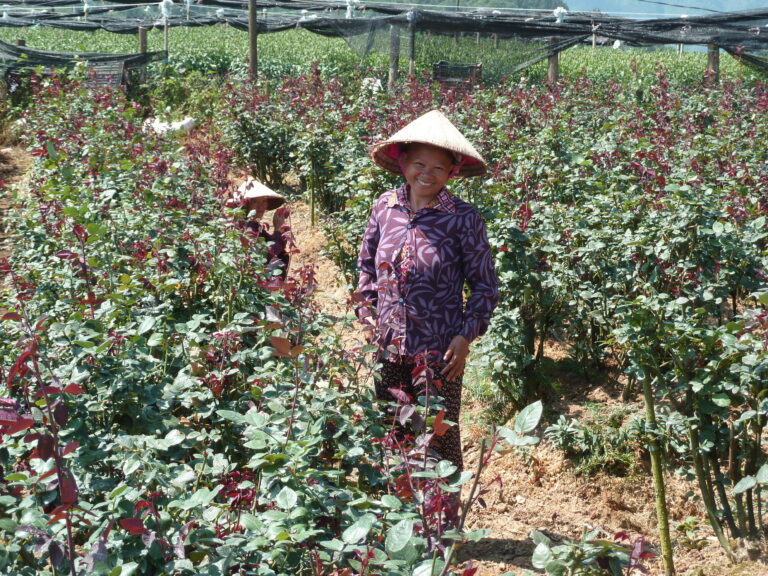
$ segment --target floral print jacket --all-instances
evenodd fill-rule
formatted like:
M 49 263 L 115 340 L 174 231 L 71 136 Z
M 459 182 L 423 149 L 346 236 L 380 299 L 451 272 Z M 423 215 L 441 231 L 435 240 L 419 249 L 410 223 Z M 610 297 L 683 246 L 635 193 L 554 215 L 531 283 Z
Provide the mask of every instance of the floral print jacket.
M 486 331 L 498 299 L 498 284 L 486 231 L 481 217 L 475 208 L 443 188 L 431 204 L 415 213 L 411 211 L 406 184 L 382 195 L 374 205 L 362 243 L 358 260 L 359 272 L 357 316 L 364 324 L 375 322 L 378 345 L 391 355 L 413 357 L 422 354 L 436 353 L 442 356 L 454 336 L 460 334 L 471 342 Z M 465 284 L 469 295 L 464 303 Z

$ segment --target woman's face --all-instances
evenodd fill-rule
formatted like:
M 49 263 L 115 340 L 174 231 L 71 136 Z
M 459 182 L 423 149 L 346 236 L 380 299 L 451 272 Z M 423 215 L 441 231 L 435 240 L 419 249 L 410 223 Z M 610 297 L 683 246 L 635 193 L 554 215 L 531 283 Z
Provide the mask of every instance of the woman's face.
M 405 178 L 410 187 L 412 193 L 415 197 L 431 199 L 435 197 L 451 177 L 451 172 L 454 167 L 454 159 L 447 151 L 433 146 L 418 144 L 410 145 L 402 157 L 402 165 Z
M 246 215 L 251 212 L 255 212 L 254 218 L 258 220 L 262 218 L 265 211 L 267 207 L 267 198 L 251 198 L 244 201 L 243 206 Z

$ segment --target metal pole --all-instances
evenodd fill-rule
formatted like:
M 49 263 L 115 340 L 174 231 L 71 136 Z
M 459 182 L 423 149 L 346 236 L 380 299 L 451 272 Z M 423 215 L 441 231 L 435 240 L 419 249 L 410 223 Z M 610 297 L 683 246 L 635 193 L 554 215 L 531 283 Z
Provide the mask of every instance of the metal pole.
M 249 9 L 248 14 L 249 44 L 249 76 L 252 81 L 255 81 L 257 77 L 258 67 L 257 41 L 258 35 L 258 26 L 256 0 L 249 0 L 248 5 Z

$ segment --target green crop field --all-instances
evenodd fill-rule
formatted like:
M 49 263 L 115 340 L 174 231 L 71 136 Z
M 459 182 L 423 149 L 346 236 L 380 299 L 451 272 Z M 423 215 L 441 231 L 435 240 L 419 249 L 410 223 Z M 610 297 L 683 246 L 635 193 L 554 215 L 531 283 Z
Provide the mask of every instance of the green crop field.
M 670 541 L 671 517 L 689 534 L 706 525 L 708 542 L 729 558 L 765 533 L 768 462 L 764 448 L 768 408 L 768 86 L 725 56 L 719 84 L 705 79 L 706 53 L 579 47 L 561 54 L 561 81 L 546 85 L 546 62 L 505 77 L 518 45 L 470 40 L 461 44 L 461 59 L 483 61 L 489 80 L 469 92 L 445 92 L 429 78 L 432 64 L 452 38 L 432 38 L 416 51 L 418 69 L 388 91 L 362 79 L 386 79 L 388 54 L 374 54 L 363 60 L 342 41 L 295 30 L 259 38 L 260 77 L 253 81 L 245 74 L 246 34 L 224 27 L 170 30 L 168 63 L 152 66 L 147 83 L 127 90 L 89 87 L 80 69 L 27 78 L 3 103 L 7 144 L 25 148 L 33 161 L 22 182 L 1 184 L 11 208 L 2 216 L 13 250 L 0 266 L 0 572 L 22 576 L 97 574 L 319 576 L 323 575 L 472 576 L 475 568 L 457 563 L 458 547 L 495 536 L 480 526 L 444 525 L 452 493 L 463 492 L 463 520 L 502 481 L 482 475 L 496 456 L 513 454 L 539 480 L 538 452 L 543 444 L 573 466 L 579 486 L 596 477 L 630 476 L 652 482 L 656 494 L 639 508 L 657 510 L 650 532 L 637 523 L 615 535 L 568 530 L 554 501 L 544 515 L 558 543 L 531 525 L 530 565 L 549 575 L 631 573 L 648 563 L 656 570 L 690 548 Z M 399 407 L 399 425 L 414 427 L 410 439 L 371 392 L 375 348 L 349 339 L 357 326 L 353 313 L 320 310 L 312 266 L 292 270 L 284 283 L 266 266 L 266 245 L 241 231 L 226 201 L 246 173 L 310 208 L 326 239 L 322 254 L 338 266 L 338 281 L 351 298 L 357 275 L 357 250 L 373 201 L 399 181 L 370 163 L 369 145 L 430 109 L 441 108 L 489 161 L 483 178 L 451 182 L 452 192 L 475 205 L 485 221 L 502 295 L 489 329 L 474 345 L 464 385 L 479 408 L 473 431 L 477 469 L 461 472 L 427 454 L 427 437 L 446 426 L 438 407 L 418 397 Z M 557 367 L 588 382 L 610 383 L 623 398 L 620 414 L 588 422 L 557 411 L 568 385 L 555 378 L 544 346 L 554 341 L 566 357 Z M 29 47 L 76 51 L 134 52 L 136 37 L 39 29 L 3 30 L 5 40 L 25 39 Z M 190 132 L 154 133 L 147 119 L 175 120 L 189 114 L 197 123 Z M 673 476 L 687 485 L 685 502 L 665 500 L 665 480 Z M 149 34 L 150 50 L 163 47 L 162 31 Z M 644 541 L 652 541 L 661 559 L 645 556 Z M 612 521 L 596 510 L 589 523 Z

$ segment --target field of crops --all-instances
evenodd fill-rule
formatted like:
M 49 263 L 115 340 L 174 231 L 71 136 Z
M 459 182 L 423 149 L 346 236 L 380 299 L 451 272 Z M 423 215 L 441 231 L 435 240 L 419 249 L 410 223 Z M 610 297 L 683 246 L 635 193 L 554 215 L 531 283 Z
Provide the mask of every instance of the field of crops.
M 352 330 L 353 316 L 330 317 L 316 306 L 311 268 L 293 269 L 287 282 L 278 283 L 264 264 L 263 246 L 244 238 L 223 201 L 247 171 L 292 198 L 310 203 L 329 240 L 326 249 L 350 287 L 355 283 L 357 246 L 374 198 L 397 182 L 370 164 L 367 146 L 430 108 L 440 107 L 482 152 L 492 168 L 484 180 L 457 182 L 452 190 L 478 207 L 486 222 L 503 294 L 489 332 L 475 346 L 466 385 L 485 410 L 480 469 L 499 450 L 534 454 L 540 441 L 562 450 L 584 473 L 643 473 L 638 459 L 649 459 L 656 483 L 659 532 L 653 536 L 666 569 L 674 559 L 665 518 L 664 475 L 674 471 L 690 480 L 691 496 L 729 557 L 735 544 L 763 536 L 768 465 L 762 444 L 768 409 L 768 151 L 768 89 L 759 79 L 724 58 L 721 84 L 704 82 L 705 54 L 575 49 L 563 55 L 561 83 L 547 87 L 544 65 L 465 94 L 444 94 L 428 77 L 429 61 L 390 94 L 361 80 L 385 74 L 384 59 L 361 62 L 339 41 L 283 32 L 259 39 L 264 77 L 252 84 L 244 75 L 245 35 L 230 29 L 172 30 L 170 67 L 152 71 L 148 85 L 129 92 L 88 89 L 78 72 L 33 79 L 7 104 L 21 142 L 36 159 L 23 184 L 5 191 L 13 198 L 13 253 L 0 267 L 4 280 L 0 293 L 0 572 L 21 575 L 64 574 L 473 575 L 473 566 L 457 565 L 455 543 L 483 539 L 485 531 L 443 530 L 450 493 L 464 489 L 465 513 L 483 499 L 476 471 L 459 473 L 448 463 L 400 456 L 420 443 L 387 452 L 386 407 L 371 397 L 371 347 L 348 347 L 340 336 Z M 559 393 L 546 377 L 544 343 L 561 342 L 579 374 L 609 373 L 624 386 L 627 410 L 622 420 L 600 428 L 556 414 L 547 403 Z M 588 538 L 558 545 L 536 533 L 532 566 L 549 574 L 633 573 L 643 561 L 642 547 Z M 3 32 L 41 49 L 131 51 L 133 39 L 100 34 L 81 36 L 43 29 Z M 158 136 L 142 128 L 148 115 L 176 119 L 189 113 L 199 123 L 192 133 Z M 414 405 L 431 434 L 442 422 L 427 406 Z

